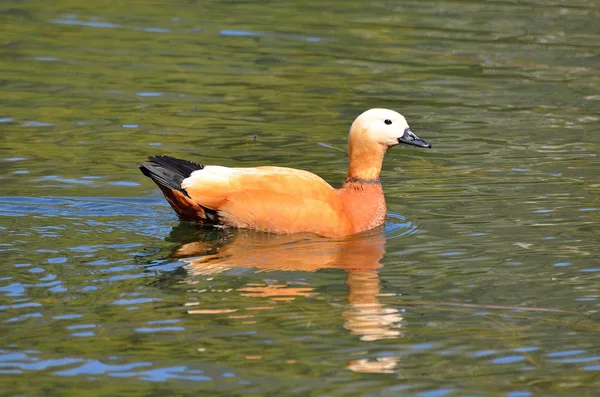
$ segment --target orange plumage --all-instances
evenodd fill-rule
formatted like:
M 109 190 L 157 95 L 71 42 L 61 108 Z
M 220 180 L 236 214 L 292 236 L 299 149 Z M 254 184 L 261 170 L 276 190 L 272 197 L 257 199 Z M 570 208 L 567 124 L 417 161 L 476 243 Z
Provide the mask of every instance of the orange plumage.
M 342 187 L 336 190 L 317 175 L 301 170 L 279 167 L 233 168 L 217 166 L 207 166 L 166 156 L 149 157 L 149 161 L 140 166 L 141 171 L 160 187 L 168 202 L 182 220 L 252 229 L 279 234 L 309 232 L 328 237 L 338 237 L 353 234 L 376 227 L 385 221 L 386 211 L 385 200 L 379 178 L 383 158 L 389 147 L 402 143 L 423 147 L 432 147 L 413 134 L 403 116 L 393 111 L 384 109 L 372 109 L 360 115 L 353 123 L 349 135 L 349 153 L 350 161 L 348 175 Z

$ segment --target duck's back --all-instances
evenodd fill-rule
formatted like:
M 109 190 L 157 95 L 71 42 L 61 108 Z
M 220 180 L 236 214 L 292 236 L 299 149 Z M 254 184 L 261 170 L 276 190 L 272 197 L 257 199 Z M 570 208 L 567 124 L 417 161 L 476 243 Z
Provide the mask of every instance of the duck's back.
M 190 198 L 201 206 L 217 212 L 220 223 L 234 227 L 247 228 L 276 233 L 287 233 L 310 232 L 331 237 L 349 234 L 352 228 L 352 223 L 345 211 L 344 204 L 334 188 L 318 176 L 306 171 L 280 167 L 232 168 L 217 166 L 206 166 L 202 169 L 195 171 L 180 184 Z

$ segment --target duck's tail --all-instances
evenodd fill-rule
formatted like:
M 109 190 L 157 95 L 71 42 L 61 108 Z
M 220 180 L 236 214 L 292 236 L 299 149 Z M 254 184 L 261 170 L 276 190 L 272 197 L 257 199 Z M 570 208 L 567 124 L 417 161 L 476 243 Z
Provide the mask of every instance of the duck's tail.
M 147 161 L 138 167 L 144 175 L 150 178 L 160 187 L 165 187 L 172 190 L 177 190 L 187 195 L 185 191 L 181 186 L 183 180 L 189 177 L 194 171 L 203 169 L 204 165 L 188 161 L 167 156 L 150 156 Z
M 203 207 L 189 197 L 186 191 L 181 186 L 184 179 L 188 178 L 193 172 L 204 168 L 204 165 L 188 161 L 167 156 L 150 156 L 148 161 L 141 164 L 139 168 L 144 175 L 152 179 L 162 191 L 165 197 L 180 219 L 186 221 L 218 223 L 218 218 L 216 212 L 207 208 Z

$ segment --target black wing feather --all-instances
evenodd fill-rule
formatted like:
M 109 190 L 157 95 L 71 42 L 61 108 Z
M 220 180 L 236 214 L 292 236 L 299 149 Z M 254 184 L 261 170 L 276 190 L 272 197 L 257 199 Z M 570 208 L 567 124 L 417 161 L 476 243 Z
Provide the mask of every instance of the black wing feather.
M 189 177 L 194 171 L 203 169 L 204 165 L 186 160 L 165 156 L 150 156 L 147 162 L 143 163 L 139 167 L 142 173 L 159 185 L 174 190 L 178 190 L 188 195 L 181 186 L 183 180 Z

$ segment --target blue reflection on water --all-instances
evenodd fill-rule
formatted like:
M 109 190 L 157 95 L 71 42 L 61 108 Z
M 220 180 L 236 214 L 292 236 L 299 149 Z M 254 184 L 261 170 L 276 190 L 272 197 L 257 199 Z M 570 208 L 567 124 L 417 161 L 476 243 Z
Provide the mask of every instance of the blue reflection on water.
M 497 359 L 492 360 L 492 363 L 497 364 L 504 364 L 513 363 L 525 360 L 525 356 L 515 355 L 511 355 L 513 356 L 508 356 L 496 358 Z
M 240 30 L 234 30 L 224 29 L 219 31 L 219 34 L 225 36 L 263 36 L 266 35 L 262 32 L 255 32 Z
M 89 27 L 100 28 L 116 28 L 121 25 L 114 24 L 109 22 L 87 21 L 83 21 L 74 19 L 55 19 L 50 22 L 57 24 L 72 25 L 76 25 Z
M 192 369 L 186 366 L 177 366 L 149 369 L 137 371 L 138 369 L 151 367 L 155 365 L 150 362 L 139 362 L 120 364 L 107 364 L 98 360 L 77 358 L 72 357 L 43 359 L 35 356 L 39 351 L 32 351 L 12 352 L 0 349 L 0 373 L 21 373 L 25 371 L 40 371 L 58 367 L 79 366 L 60 370 L 55 370 L 52 374 L 61 376 L 100 375 L 104 374 L 115 377 L 134 377 L 150 381 L 165 381 L 171 379 L 183 379 L 199 381 L 210 381 L 211 377 L 204 375 L 204 371 L 197 369 Z M 72 333 L 71 336 L 86 336 L 83 332 L 78 335 Z M 119 358 L 111 357 L 112 361 Z
M 547 354 L 548 357 L 562 357 L 576 355 L 581 354 L 585 352 L 584 350 L 569 350 L 565 351 L 561 351 L 553 352 Z

